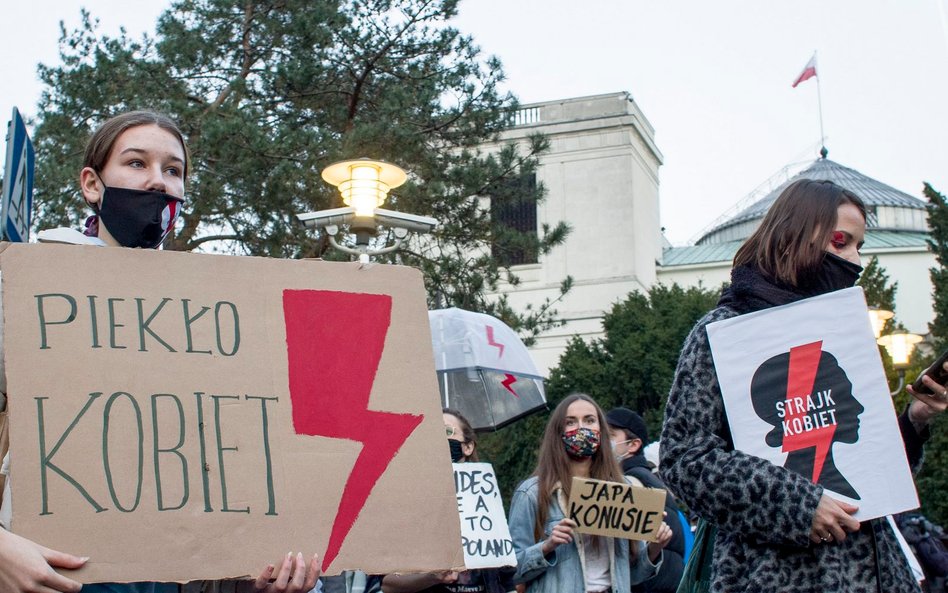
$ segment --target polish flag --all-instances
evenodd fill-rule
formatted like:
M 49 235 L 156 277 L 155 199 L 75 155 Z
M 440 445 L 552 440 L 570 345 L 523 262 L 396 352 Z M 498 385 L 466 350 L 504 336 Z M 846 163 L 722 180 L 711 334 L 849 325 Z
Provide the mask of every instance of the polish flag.
M 799 84 L 807 80 L 812 77 L 817 76 L 816 67 L 816 55 L 815 52 L 801 73 L 792 85 L 793 89 Z

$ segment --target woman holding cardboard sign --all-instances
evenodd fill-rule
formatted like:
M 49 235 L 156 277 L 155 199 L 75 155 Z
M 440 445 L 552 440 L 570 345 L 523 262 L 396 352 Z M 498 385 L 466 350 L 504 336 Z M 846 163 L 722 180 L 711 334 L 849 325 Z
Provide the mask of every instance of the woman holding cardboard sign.
M 80 173 L 80 184 L 85 202 L 97 213 L 87 221 L 85 233 L 69 229 L 56 229 L 39 232 L 40 241 L 115 247 L 157 248 L 171 231 L 184 201 L 184 186 L 189 164 L 187 147 L 180 131 L 168 117 L 145 111 L 135 111 L 113 117 L 100 126 L 87 144 L 84 165 Z M 7 479 L 0 517 L 4 529 L 0 529 L 0 591 L 17 593 L 31 591 L 93 592 L 98 591 L 142 593 L 179 591 L 178 584 L 149 583 L 81 586 L 78 582 L 58 574 L 55 570 L 80 568 L 88 559 L 53 551 L 6 531 L 11 515 Z M 269 564 L 255 581 L 247 581 L 241 590 L 302 592 L 312 589 L 319 574 L 315 558 L 307 566 L 301 555 L 287 554 L 279 568 Z M 6 392 L 5 376 L 0 366 L 0 392 Z M 8 457 L 5 453 L 3 466 L 6 473 Z
M 607 426 L 603 412 L 593 399 L 583 394 L 573 394 L 562 401 L 551 414 L 541 443 L 538 464 L 533 476 L 519 486 L 512 498 L 509 523 L 518 562 L 515 580 L 526 584 L 526 590 L 531 593 L 573 591 L 628 593 L 631 586 L 653 576 L 661 563 L 662 550 L 673 534 L 667 524 L 662 522 L 658 531 L 658 540 L 647 544 L 642 541 L 574 533 L 577 524 L 566 516 L 572 478 L 577 477 L 625 483 L 625 479 L 612 453 L 608 438 L 602 439 L 602 432 Z
M 893 532 L 884 518 L 861 523 L 852 516 L 858 508 L 825 494 L 823 487 L 804 475 L 734 449 L 705 326 L 713 322 L 854 286 L 861 270 L 859 252 L 866 232 L 866 208 L 859 197 L 829 181 L 801 180 L 790 184 L 773 204 L 761 224 L 736 254 L 730 287 L 723 294 L 717 308 L 698 322 L 684 344 L 667 405 L 661 444 L 660 475 L 689 508 L 717 528 L 709 578 L 712 592 L 918 592 L 918 588 Z M 927 433 L 926 422 L 945 408 L 930 398 L 914 400 L 898 421 L 911 465 L 917 465 Z M 854 438 L 861 406 L 854 402 L 831 438 L 837 441 Z M 814 373 L 836 374 L 836 368 L 822 357 Z M 840 380 L 834 394 L 842 407 L 848 381 Z M 767 437 L 785 444 L 791 424 Z M 786 376 L 786 360 L 776 358 L 766 363 Z M 824 402 L 808 400 L 806 409 L 797 399 L 802 412 L 822 407 Z M 936 385 L 935 393 L 944 393 L 944 386 Z
M 505 593 L 515 590 L 511 580 L 512 572 L 509 568 L 460 571 L 445 571 L 415 574 L 388 574 L 383 579 L 381 588 L 383 593 Z M 458 411 L 450 408 L 443 408 L 443 416 L 451 458 L 453 463 L 478 462 L 476 434 L 469 421 Z

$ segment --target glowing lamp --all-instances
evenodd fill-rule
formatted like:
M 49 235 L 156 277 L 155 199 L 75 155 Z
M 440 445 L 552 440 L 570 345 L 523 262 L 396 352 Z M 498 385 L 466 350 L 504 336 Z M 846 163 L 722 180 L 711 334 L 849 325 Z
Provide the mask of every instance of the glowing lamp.
M 901 331 L 883 336 L 876 341 L 885 348 L 892 361 L 893 365 L 896 369 L 903 369 L 908 366 L 910 358 L 917 344 L 923 340 L 922 336 Z
M 870 308 L 868 312 L 874 335 L 877 340 L 879 339 L 886 322 L 894 316 L 894 312 L 883 309 Z
M 355 215 L 361 217 L 371 217 L 375 209 L 382 206 L 390 190 L 403 184 L 407 178 L 405 171 L 397 166 L 384 162 L 364 158 L 355 160 L 337 162 L 324 169 L 321 175 L 326 182 L 337 187 L 345 204 L 355 209 Z

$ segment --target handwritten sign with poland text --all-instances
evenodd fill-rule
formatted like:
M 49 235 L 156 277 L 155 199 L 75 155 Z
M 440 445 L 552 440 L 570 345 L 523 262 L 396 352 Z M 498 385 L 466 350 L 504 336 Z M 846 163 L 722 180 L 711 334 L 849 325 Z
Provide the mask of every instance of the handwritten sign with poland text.
M 0 257 L 11 436 L 13 530 L 48 547 L 90 557 L 89 565 L 74 575 L 81 581 L 176 581 L 252 576 L 290 551 L 319 552 L 322 566 L 330 575 L 353 567 L 376 573 L 443 569 L 464 564 L 449 459 L 429 454 L 445 446 L 421 274 L 409 268 L 77 246 L 32 244 L 6 245 Z
M 707 330 L 717 375 L 735 448 L 791 470 L 824 487 L 830 495 L 858 506 L 857 519 L 866 520 L 918 507 L 918 501 L 882 364 L 870 323 L 862 288 L 856 287 L 709 324 Z
M 516 558 L 504 511 L 498 482 L 491 464 L 466 462 L 453 464 L 458 510 L 461 522 L 461 540 L 464 553 L 464 566 L 469 569 L 516 566 Z
M 656 541 L 662 523 L 666 496 L 666 490 L 634 486 L 629 484 L 574 477 L 570 491 L 569 508 L 566 515 L 578 524 L 576 532 L 637 540 Z

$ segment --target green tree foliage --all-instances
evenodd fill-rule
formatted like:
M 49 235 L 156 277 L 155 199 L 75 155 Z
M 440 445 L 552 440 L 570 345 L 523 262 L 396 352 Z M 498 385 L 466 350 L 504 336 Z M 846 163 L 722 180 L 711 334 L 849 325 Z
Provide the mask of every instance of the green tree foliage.
M 923 192 L 928 199 L 928 220 L 930 231 L 928 242 L 929 249 L 935 256 L 937 265 L 929 270 L 933 288 L 932 294 L 935 316 L 929 327 L 934 348 L 933 353 L 921 360 L 921 368 L 926 368 L 936 356 L 948 348 L 948 270 L 948 202 L 945 197 L 926 182 Z M 922 504 L 922 510 L 929 518 L 944 526 L 948 526 L 948 475 L 948 420 L 944 414 L 931 425 L 932 437 L 926 447 L 924 464 L 916 480 Z
M 491 241 L 510 241 L 541 254 L 563 241 L 569 229 L 564 223 L 515 236 L 497 229 L 484 200 L 541 200 L 543 186 L 508 183 L 537 169 L 537 156 L 548 144 L 537 136 L 519 148 L 498 142 L 518 106 L 515 98 L 497 88 L 504 76 L 499 60 L 482 56 L 474 41 L 448 24 L 457 11 L 457 0 L 178 0 L 159 18 L 155 35 L 133 40 L 123 32 L 114 38 L 98 34 L 96 21 L 85 11 L 79 29 L 61 32 L 59 65 L 39 67 L 46 88 L 40 102 L 37 128 L 36 227 L 77 226 L 85 214 L 75 186 L 84 144 L 93 129 L 110 116 L 129 109 L 146 108 L 167 113 L 179 122 L 189 141 L 193 159 L 182 226 L 167 247 L 180 250 L 202 249 L 275 257 L 342 257 L 327 249 L 325 237 L 317 242 L 296 220 L 294 214 L 343 206 L 336 190 L 320 179 L 320 171 L 334 161 L 366 156 L 399 164 L 409 172 L 409 181 L 390 196 L 386 208 L 436 217 L 442 225 L 433 235 L 413 239 L 403 251 L 381 259 L 421 267 L 433 302 L 493 313 L 527 334 L 543 329 L 550 318 L 548 304 L 518 315 L 505 302 L 485 299 L 504 280 L 516 282 L 491 256 Z
M 877 256 L 872 256 L 864 268 L 857 284 L 863 288 L 868 306 L 874 308 L 895 312 L 895 297 L 898 287 L 897 281 L 889 285 L 889 277 L 885 269 L 880 264 Z M 893 320 L 889 319 L 883 329 L 884 334 L 893 324 Z
M 898 287 L 898 282 L 889 283 L 889 276 L 879 262 L 877 256 L 872 256 L 866 265 L 857 284 L 863 288 L 868 306 L 874 308 L 887 310 L 897 314 L 895 307 L 895 297 Z M 900 380 L 900 371 L 894 368 L 885 347 L 879 346 L 885 372 L 890 386 L 897 386 Z M 905 330 L 904 326 L 899 322 L 896 315 L 885 322 L 881 331 L 882 336 L 896 330 Z M 910 395 L 902 390 L 896 397 L 896 404 L 899 409 L 909 401 Z M 902 376 L 911 376 L 919 363 L 913 361 L 910 367 L 902 370 Z
M 546 384 L 548 402 L 551 409 L 572 392 L 584 392 L 595 398 L 606 411 L 616 406 L 625 406 L 642 414 L 646 419 L 652 440 L 657 440 L 660 433 L 664 409 L 682 344 L 696 321 L 714 307 L 719 297 L 719 291 L 700 288 L 683 289 L 676 284 L 671 286 L 656 285 L 645 294 L 635 292 L 628 295 L 625 301 L 615 304 L 603 319 L 604 337 L 587 343 L 577 336 L 572 339 Z M 550 413 L 537 414 L 483 438 L 481 445 L 484 456 L 500 468 L 499 477 L 503 491 L 509 495 L 518 482 L 530 475 L 536 464 L 536 452 Z
M 928 200 L 928 223 L 931 231 L 927 240 L 929 249 L 935 256 L 937 265 L 929 270 L 933 289 L 932 297 L 935 316 L 929 327 L 934 343 L 935 349 L 940 352 L 948 348 L 948 199 L 927 183 L 924 186 L 924 193 Z

